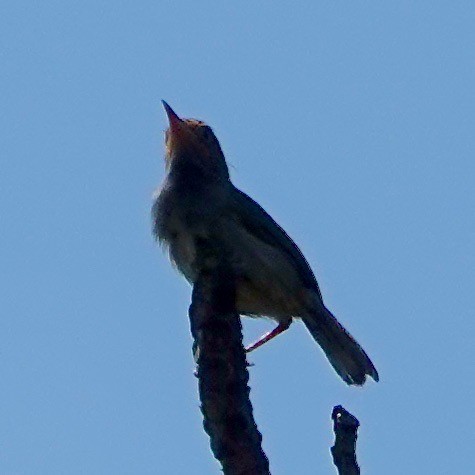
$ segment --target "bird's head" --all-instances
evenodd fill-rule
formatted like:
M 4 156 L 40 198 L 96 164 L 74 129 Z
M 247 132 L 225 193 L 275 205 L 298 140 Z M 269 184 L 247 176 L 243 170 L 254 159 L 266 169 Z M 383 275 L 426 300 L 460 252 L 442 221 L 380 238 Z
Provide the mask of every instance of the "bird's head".
M 169 126 L 165 133 L 165 141 L 166 149 L 165 158 L 167 169 L 174 166 L 183 167 L 189 166 L 200 170 L 208 176 L 214 176 L 225 179 L 229 178 L 228 170 L 223 152 L 222 151 L 219 142 L 211 128 L 202 121 L 194 119 L 181 119 L 166 102 L 162 101 L 169 120 Z

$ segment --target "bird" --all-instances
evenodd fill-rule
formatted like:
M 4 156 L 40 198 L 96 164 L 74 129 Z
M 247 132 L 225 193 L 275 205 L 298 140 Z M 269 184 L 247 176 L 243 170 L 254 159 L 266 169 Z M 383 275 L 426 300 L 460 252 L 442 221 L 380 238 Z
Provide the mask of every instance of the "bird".
M 171 262 L 192 285 L 200 274 L 203 260 L 199 256 L 200 242 L 206 241 L 219 259 L 225 259 L 232 270 L 236 286 L 235 307 L 240 316 L 265 317 L 276 320 L 277 326 L 245 350 L 251 352 L 289 328 L 294 319 L 301 319 L 311 335 L 321 348 L 338 375 L 349 385 L 363 385 L 368 376 L 377 382 L 379 378 L 377 370 L 364 350 L 324 304 L 321 292 L 313 271 L 299 248 L 280 225 L 256 202 L 232 183 L 225 157 L 219 142 L 211 127 L 201 120 L 180 118 L 167 102 L 162 101 L 169 123 L 165 136 L 165 179 L 155 194 L 152 207 L 152 229 L 155 239 L 168 250 Z

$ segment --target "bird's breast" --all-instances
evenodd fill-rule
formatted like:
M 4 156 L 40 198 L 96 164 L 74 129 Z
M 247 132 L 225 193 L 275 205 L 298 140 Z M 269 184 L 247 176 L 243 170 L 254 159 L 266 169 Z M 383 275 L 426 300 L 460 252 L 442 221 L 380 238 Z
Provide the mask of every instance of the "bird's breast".
M 200 257 L 201 247 L 204 243 L 214 255 L 230 266 L 230 271 L 236 281 L 236 308 L 239 313 L 257 316 L 267 316 L 279 319 L 302 315 L 311 304 L 314 293 L 306 288 L 298 269 L 288 254 L 281 247 L 269 244 L 243 225 L 239 215 L 233 214 L 226 209 L 226 196 L 207 195 L 206 200 L 199 196 L 190 197 L 171 188 L 166 188 L 160 194 L 154 207 L 154 214 L 156 234 L 159 240 L 168 247 L 170 258 L 179 271 L 192 283 L 198 278 L 202 261 Z
M 194 189 L 182 186 L 171 181 L 165 183 L 153 206 L 154 232 L 158 240 L 168 249 L 171 260 L 181 273 L 191 282 L 195 281 L 199 272 L 198 261 L 198 248 L 202 242 L 209 242 L 216 234 L 217 223 L 219 222 L 225 200 L 225 194 L 226 190 L 221 187 L 205 186 L 198 192 Z

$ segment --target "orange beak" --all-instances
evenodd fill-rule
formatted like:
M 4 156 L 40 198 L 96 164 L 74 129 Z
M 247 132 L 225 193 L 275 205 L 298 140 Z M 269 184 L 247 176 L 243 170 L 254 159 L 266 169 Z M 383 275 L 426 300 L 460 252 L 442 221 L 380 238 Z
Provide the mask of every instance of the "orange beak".
M 166 112 L 169 122 L 170 128 L 170 132 L 171 130 L 172 134 L 177 132 L 180 130 L 183 123 L 182 119 L 178 116 L 168 104 L 168 103 L 163 100 L 162 99 L 162 103 Z

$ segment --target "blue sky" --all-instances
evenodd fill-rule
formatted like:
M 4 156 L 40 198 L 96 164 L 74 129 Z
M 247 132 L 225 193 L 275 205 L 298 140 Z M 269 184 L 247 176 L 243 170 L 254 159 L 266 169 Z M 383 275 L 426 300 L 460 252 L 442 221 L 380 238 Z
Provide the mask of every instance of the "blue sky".
M 330 415 L 333 405 L 342 404 L 362 421 L 357 453 L 365 474 L 467 473 L 473 464 L 474 391 L 473 309 L 475 220 L 474 177 L 475 8 L 472 2 L 307 2 L 293 3 L 126 1 L 39 2 L 5 1 L 0 10 L 0 123 L 1 177 L 0 283 L 2 290 L 0 341 L 0 473 L 5 474 L 151 474 L 220 473 L 201 427 L 187 315 L 191 289 L 170 267 L 151 239 L 149 210 L 153 191 L 163 178 L 163 132 L 167 122 L 159 101 L 165 98 L 180 115 L 204 119 L 215 129 L 228 159 L 234 183 L 261 203 L 299 244 L 314 269 L 329 307 L 367 349 L 379 370 L 381 382 L 351 389 L 339 380 L 300 323 L 251 357 L 251 396 L 273 475 L 335 473 L 328 450 L 332 442 Z M 272 326 L 272 321 L 243 321 L 248 342 Z

